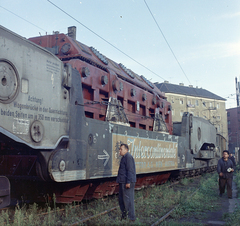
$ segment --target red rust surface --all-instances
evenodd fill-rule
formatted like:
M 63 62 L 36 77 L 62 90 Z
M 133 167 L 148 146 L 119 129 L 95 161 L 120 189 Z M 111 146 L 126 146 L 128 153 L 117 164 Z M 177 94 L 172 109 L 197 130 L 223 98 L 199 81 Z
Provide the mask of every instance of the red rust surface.
M 95 189 L 95 190 L 93 194 L 93 198 L 103 198 L 105 196 L 112 195 L 114 193 L 115 189 L 115 188 L 118 184 L 115 182 L 106 182 L 101 184 Z
M 166 173 L 164 174 L 158 175 L 146 176 L 141 178 L 137 178 L 137 183 L 136 181 L 135 189 L 141 189 L 145 187 L 153 185 L 157 185 L 165 183 L 168 179 L 171 173 Z
M 31 38 L 29 40 L 43 47 L 53 48 L 53 47 L 58 46 L 59 52 L 55 55 L 63 61 L 70 64 L 79 71 L 82 80 L 85 112 L 85 116 L 99 120 L 105 120 L 107 105 L 101 104 L 102 101 L 108 101 L 110 97 L 116 98 L 121 101 L 130 124 L 130 126 L 138 128 L 152 131 L 154 122 L 153 118 L 156 111 L 159 111 L 166 123 L 169 133 L 172 134 L 172 120 L 170 104 L 166 99 L 165 94 L 160 91 L 155 85 L 148 81 L 150 85 L 141 77 L 131 71 L 135 78 L 133 78 L 121 68 L 119 64 L 107 58 L 108 62 L 108 65 L 104 64 L 89 47 L 71 38 L 64 34 L 56 34 Z M 102 81 L 103 77 L 107 78 L 107 84 Z M 85 72 L 88 67 L 89 74 Z M 94 101 L 94 105 L 89 103 Z M 132 95 L 133 92 L 136 95 Z
M 55 195 L 56 195 L 56 202 L 59 203 L 70 203 L 75 201 L 76 202 L 81 202 L 85 195 L 89 187 L 89 184 L 85 185 L 82 185 L 84 186 L 78 185 L 76 186 L 71 188 L 67 186 L 66 187 L 64 191 L 62 191 L 56 188 L 57 192 Z

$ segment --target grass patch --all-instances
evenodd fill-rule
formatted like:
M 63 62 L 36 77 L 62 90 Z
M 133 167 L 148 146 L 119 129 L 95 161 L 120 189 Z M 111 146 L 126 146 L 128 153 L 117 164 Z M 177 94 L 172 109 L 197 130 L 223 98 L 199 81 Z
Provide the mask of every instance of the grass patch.
M 196 222 L 184 222 L 180 219 L 185 219 L 186 221 L 192 219 L 204 219 L 209 211 L 212 211 L 218 208 L 217 202 L 216 202 L 219 198 L 217 192 L 216 194 L 216 189 L 218 186 L 218 179 L 217 181 L 218 176 L 216 172 L 214 175 L 206 175 L 201 179 L 201 183 L 200 187 L 191 198 L 182 200 L 181 201 L 180 205 L 179 205 L 171 216 L 173 218 L 172 221 L 166 222 L 170 225 L 202 225 L 201 223 L 197 224 Z M 160 224 L 165 226 L 165 223 Z M 177 222 L 181 220 L 180 224 Z
M 227 223 L 225 224 L 228 226 L 239 226 L 240 218 L 240 206 L 238 206 L 233 213 L 229 213 L 225 215 L 224 214 L 224 218 Z M 240 196 L 240 166 L 238 165 L 237 164 L 236 170 L 234 174 L 235 176 L 235 180 L 234 180 L 237 186 L 238 194 L 238 200 Z
M 184 185 L 185 186 L 189 184 L 189 179 L 188 178 L 184 178 L 180 180 L 180 184 Z

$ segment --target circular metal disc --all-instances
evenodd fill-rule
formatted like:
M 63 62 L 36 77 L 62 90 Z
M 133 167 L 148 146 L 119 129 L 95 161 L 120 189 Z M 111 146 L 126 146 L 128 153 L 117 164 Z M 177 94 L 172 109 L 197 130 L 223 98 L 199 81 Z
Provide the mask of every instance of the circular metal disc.
M 19 84 L 19 78 L 14 66 L 9 62 L 4 60 L 2 60 L 0 59 L 0 102 L 5 103 L 9 103 L 14 100 L 18 92 Z
M 41 122 L 36 120 L 36 121 L 33 122 L 30 129 L 31 138 L 37 143 L 41 141 L 43 137 L 44 128 Z

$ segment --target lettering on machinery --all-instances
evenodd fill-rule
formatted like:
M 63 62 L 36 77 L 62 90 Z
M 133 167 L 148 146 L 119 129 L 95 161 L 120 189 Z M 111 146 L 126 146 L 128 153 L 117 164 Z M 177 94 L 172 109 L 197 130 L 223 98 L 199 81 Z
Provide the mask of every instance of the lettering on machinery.
M 43 98 L 38 98 L 34 96 L 29 95 L 27 101 L 30 103 L 20 103 L 16 101 L 13 102 L 13 108 L 9 109 L 0 108 L 0 115 L 6 117 L 10 117 L 16 119 L 25 119 L 34 120 L 49 121 L 59 123 L 67 123 L 69 122 L 68 113 L 67 111 L 64 111 L 60 109 L 55 109 L 51 107 L 45 106 L 44 107 L 43 101 L 44 103 Z
M 137 173 L 142 173 L 158 171 L 169 169 L 175 169 L 178 165 L 178 161 L 177 150 L 178 146 L 177 142 L 143 138 L 124 135 L 113 134 L 113 155 L 112 167 L 113 171 L 112 172 L 114 176 L 117 172 L 119 163 L 121 158 L 118 151 L 121 143 L 127 143 L 129 147 L 129 151 L 134 158 L 136 167 Z

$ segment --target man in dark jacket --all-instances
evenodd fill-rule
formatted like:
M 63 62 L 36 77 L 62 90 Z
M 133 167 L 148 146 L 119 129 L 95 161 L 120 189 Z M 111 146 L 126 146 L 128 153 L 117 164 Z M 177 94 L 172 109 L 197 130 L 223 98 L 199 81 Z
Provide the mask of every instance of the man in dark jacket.
M 232 162 L 229 158 L 229 152 L 226 150 L 224 150 L 223 153 L 223 157 L 220 159 L 219 159 L 217 167 L 217 171 L 219 175 L 219 182 L 220 198 L 225 191 L 225 186 L 227 183 L 227 190 L 228 198 L 232 199 L 232 182 L 233 176 L 234 166 Z
M 119 202 L 120 208 L 122 212 L 122 219 L 125 219 L 128 214 L 128 218 L 132 221 L 135 221 L 134 197 L 134 190 L 136 179 L 136 174 L 134 158 L 132 156 L 128 151 L 129 149 L 127 144 L 121 144 L 119 151 L 119 152 L 122 157 L 121 159 L 116 182 L 119 183 Z

